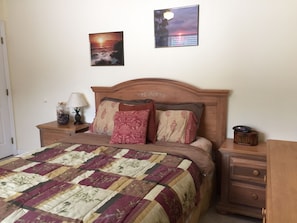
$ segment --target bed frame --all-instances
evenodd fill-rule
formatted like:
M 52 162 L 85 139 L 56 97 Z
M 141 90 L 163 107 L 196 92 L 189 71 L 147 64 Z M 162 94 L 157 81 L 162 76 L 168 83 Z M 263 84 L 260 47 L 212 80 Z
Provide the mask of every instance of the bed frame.
M 218 149 L 225 139 L 226 137 L 227 114 L 227 110 L 229 90 L 211 90 L 201 89 L 186 83 L 169 79 L 153 78 L 143 78 L 141 79 L 137 79 L 126 81 L 110 87 L 105 87 L 93 86 L 91 87 L 95 95 L 95 103 L 97 108 L 102 98 L 107 97 L 111 97 L 123 99 L 144 99 L 149 98 L 159 102 L 173 103 L 188 102 L 201 102 L 205 104 L 205 108 L 200 125 L 198 133 L 199 136 L 203 136 L 212 141 L 215 149 Z

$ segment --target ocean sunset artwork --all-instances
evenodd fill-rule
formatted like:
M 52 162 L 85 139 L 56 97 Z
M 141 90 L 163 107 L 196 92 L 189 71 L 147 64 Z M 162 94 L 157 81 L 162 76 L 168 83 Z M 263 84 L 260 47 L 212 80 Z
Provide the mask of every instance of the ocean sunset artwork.
M 89 34 L 90 47 L 91 53 L 91 65 L 94 66 L 118 65 L 124 65 L 124 61 L 123 38 L 123 32 L 109 32 L 105 33 L 99 33 Z
M 155 40 L 155 48 L 166 47 L 191 46 L 197 46 L 199 43 L 198 35 L 199 13 L 199 5 L 192 6 L 175 8 L 155 10 L 154 13 Z

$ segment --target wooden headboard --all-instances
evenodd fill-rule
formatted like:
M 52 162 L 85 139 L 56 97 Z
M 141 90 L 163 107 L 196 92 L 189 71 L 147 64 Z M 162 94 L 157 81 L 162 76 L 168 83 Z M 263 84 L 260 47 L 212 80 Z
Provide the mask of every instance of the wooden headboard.
M 228 90 L 212 90 L 200 89 L 191 85 L 186 83 L 168 79 L 152 78 L 144 78 L 140 79 L 137 79 L 126 81 L 110 87 L 105 87 L 93 86 L 91 87 L 95 95 L 95 103 L 97 108 L 102 98 L 106 97 L 110 97 L 124 99 L 144 99 L 148 98 L 158 102 L 174 103 L 189 102 L 201 102 L 205 104 L 205 109 L 203 113 L 198 133 L 199 136 L 203 136 L 212 141 L 216 150 L 220 146 L 226 137 L 227 113 L 228 98 L 229 92 Z

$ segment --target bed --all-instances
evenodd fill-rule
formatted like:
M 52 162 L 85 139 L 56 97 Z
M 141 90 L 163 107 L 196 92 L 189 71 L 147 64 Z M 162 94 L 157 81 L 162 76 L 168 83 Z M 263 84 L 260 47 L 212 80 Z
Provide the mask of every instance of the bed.
M 88 133 L 80 133 L 29 153 L 17 156 L 0 162 L 0 222 L 152 222 L 198 222 L 200 216 L 208 209 L 214 189 L 215 164 L 213 160 L 213 155 L 226 137 L 228 90 L 204 90 L 182 82 L 167 79 L 146 78 L 126 81 L 111 87 L 91 87 L 95 95 L 96 115 Z

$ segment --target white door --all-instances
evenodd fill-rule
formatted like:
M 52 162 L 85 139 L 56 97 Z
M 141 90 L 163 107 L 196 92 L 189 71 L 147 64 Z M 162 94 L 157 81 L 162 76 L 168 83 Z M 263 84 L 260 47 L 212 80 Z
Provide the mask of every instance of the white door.
M 2 21 L 0 21 L 0 158 L 6 157 L 11 155 L 16 154 L 15 147 L 14 138 L 14 126 L 12 106 L 12 101 L 10 93 L 10 86 L 9 88 L 10 83 L 9 79 L 7 55 L 7 50 L 6 46 L 5 39 L 4 25 Z

